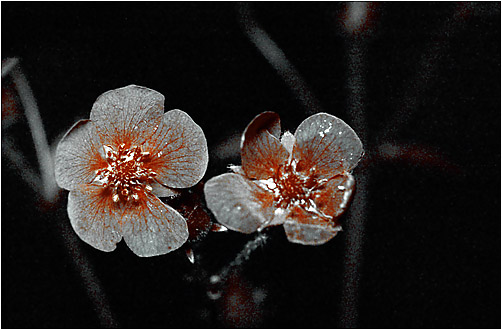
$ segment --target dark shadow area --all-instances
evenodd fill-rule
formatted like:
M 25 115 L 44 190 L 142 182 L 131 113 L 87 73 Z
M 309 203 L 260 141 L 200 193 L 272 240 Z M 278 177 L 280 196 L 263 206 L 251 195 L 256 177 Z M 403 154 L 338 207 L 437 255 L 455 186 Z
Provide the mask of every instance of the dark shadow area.
M 463 6 L 456 3 L 381 3 L 373 9 L 365 43 L 364 65 L 367 159 L 361 164 L 370 172 L 358 303 L 358 325 L 373 328 L 500 328 L 501 211 L 500 138 L 500 3 L 478 3 Z M 183 109 L 204 129 L 211 157 L 204 181 L 225 172 L 228 163 L 239 163 L 238 153 L 218 158 L 211 152 L 234 133 L 240 134 L 253 117 L 264 110 L 278 112 L 284 129 L 292 131 L 307 117 L 303 104 L 242 30 L 236 5 L 231 3 L 111 3 L 8 3 L 2 3 L 2 59 L 17 57 L 32 88 L 51 145 L 78 119 L 88 118 L 93 102 L 102 92 L 132 84 L 146 86 L 166 95 L 165 109 Z M 230 262 L 252 236 L 233 232 L 210 233 L 193 247 L 197 260 L 192 266 L 182 249 L 161 257 L 138 258 L 121 242 L 113 253 L 103 253 L 77 239 L 103 291 L 117 325 L 128 328 L 284 327 L 291 328 L 334 328 L 340 324 L 346 231 L 320 247 L 289 244 L 281 227 L 265 229 L 268 242 L 254 251 L 248 261 L 220 288 L 212 288 L 208 278 Z M 2 155 L 2 328 L 93 328 L 102 326 L 94 304 L 67 250 L 62 222 L 70 222 L 66 213 L 67 192 L 51 207 L 46 206 L 23 180 L 19 171 Z M 350 123 L 347 86 L 347 51 L 349 42 L 340 21 L 345 9 L 344 3 L 252 3 L 253 16 L 290 61 L 326 111 Z M 37 163 L 28 129 L 21 110 L 18 122 L 1 133 L 12 139 L 35 169 Z M 382 155 L 376 152 L 382 142 L 401 146 L 408 154 Z M 2 105 L 5 99 L 4 90 L 10 81 L 2 80 Z M 221 294 L 218 300 L 210 299 L 212 289 Z M 420 150 L 429 150 L 432 157 L 426 158 Z M 361 168 L 354 169 L 356 184 Z M 404 116 L 395 117 L 405 107 Z

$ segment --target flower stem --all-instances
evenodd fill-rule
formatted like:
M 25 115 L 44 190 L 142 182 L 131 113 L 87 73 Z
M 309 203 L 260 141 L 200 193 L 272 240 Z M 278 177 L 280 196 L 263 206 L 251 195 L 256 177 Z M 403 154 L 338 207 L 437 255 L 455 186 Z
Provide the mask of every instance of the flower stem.
M 342 294 L 341 317 L 341 322 L 340 326 L 343 328 L 358 328 L 358 307 L 359 285 L 361 267 L 363 256 L 363 246 L 365 223 L 367 215 L 367 208 L 366 204 L 369 174 L 369 170 L 366 166 L 365 168 L 356 169 L 357 173 L 356 179 L 357 183 L 356 191 L 352 205 L 349 211 L 346 224 L 344 274 L 343 273 L 344 286 Z M 365 146 L 368 147 L 367 134 L 367 126 L 364 108 L 365 87 L 364 78 L 364 64 L 365 42 L 362 37 L 356 35 L 348 39 L 349 50 L 348 55 L 348 82 L 347 87 L 349 95 L 348 112 L 351 117 L 352 126 Z
M 6 76 L 10 74 L 15 85 L 24 110 L 33 140 L 36 153 L 40 168 L 41 180 L 43 185 L 42 194 L 46 201 L 51 202 L 55 200 L 57 193 L 59 189 L 56 183 L 54 173 L 54 165 L 51 152 L 47 140 L 43 124 L 36 101 L 28 82 L 21 69 L 19 63 L 19 59 L 7 59 L 2 66 L 2 77 Z
M 268 236 L 261 232 L 258 232 L 252 240 L 248 241 L 244 247 L 229 264 L 222 268 L 218 273 L 211 276 L 209 280 L 212 285 L 219 286 L 225 283 L 228 276 L 235 267 L 240 267 L 243 263 L 249 259 L 253 251 L 255 251 L 258 247 L 262 246 L 267 242 Z M 217 299 L 220 297 L 219 293 L 211 293 L 207 292 L 211 299 Z
M 284 81 L 304 107 L 308 116 L 312 115 L 319 112 L 323 112 L 320 102 L 310 89 L 298 70 L 294 66 L 287 58 L 285 54 L 282 50 L 272 39 L 256 20 L 248 3 L 239 3 L 237 7 L 242 28 L 247 36 Z

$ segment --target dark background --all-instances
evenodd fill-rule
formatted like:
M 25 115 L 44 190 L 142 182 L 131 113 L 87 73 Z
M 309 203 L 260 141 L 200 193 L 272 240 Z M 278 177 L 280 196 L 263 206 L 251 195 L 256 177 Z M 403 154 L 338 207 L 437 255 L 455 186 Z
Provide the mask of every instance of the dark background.
M 361 268 L 358 325 L 362 327 L 425 327 L 500 328 L 500 197 L 500 3 L 381 3 L 375 6 L 363 37 L 367 45 L 364 60 L 366 129 L 369 178 L 366 227 Z M 22 181 L 22 176 L 3 155 L 2 159 L 2 328 L 37 327 L 102 327 L 96 310 L 103 307 L 93 303 L 72 253 L 76 243 L 99 281 L 115 323 L 122 327 L 339 327 L 343 283 L 344 231 L 322 247 L 307 247 L 288 243 L 281 227 L 268 229 L 269 239 L 227 283 L 221 299 L 215 301 L 208 298 L 208 277 L 233 259 L 251 236 L 237 233 L 211 233 L 194 247 L 197 258 L 195 267 L 186 260 L 183 249 L 162 257 L 139 259 L 122 242 L 113 253 L 99 252 L 67 233 L 66 192 L 53 206 L 48 206 Z M 307 115 L 302 103 L 242 31 L 236 3 L 36 3 L 2 3 L 2 59 L 17 56 L 35 94 L 50 143 L 54 143 L 77 119 L 88 118 L 94 100 L 105 91 L 136 83 L 156 90 L 166 95 L 166 109 L 178 108 L 187 112 L 204 129 L 210 150 L 215 150 L 230 135 L 241 132 L 256 114 L 268 110 L 279 112 L 284 129 L 294 130 Z M 346 8 L 344 3 L 251 3 L 255 18 L 298 70 L 324 109 L 350 123 L 347 81 L 349 75 L 347 54 L 350 41 L 340 21 Z M 431 150 L 433 158 L 387 158 L 374 152 L 382 142 L 397 143 L 409 150 L 410 143 Z M 12 136 L 35 167 L 37 162 L 25 119 L 1 134 Z M 226 171 L 225 164 L 239 162 L 238 156 L 223 158 L 212 152 L 205 180 Z M 389 121 L 398 110 L 405 108 L 408 120 Z M 224 301 L 238 301 L 237 320 Z M 379 139 L 382 131 L 396 131 L 385 140 Z

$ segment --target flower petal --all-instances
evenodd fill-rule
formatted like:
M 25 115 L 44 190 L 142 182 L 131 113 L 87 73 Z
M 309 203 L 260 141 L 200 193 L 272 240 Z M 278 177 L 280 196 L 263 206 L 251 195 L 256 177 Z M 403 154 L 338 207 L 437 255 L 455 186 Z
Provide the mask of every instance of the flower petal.
M 282 135 L 281 140 L 281 144 L 285 147 L 289 154 L 292 154 L 293 146 L 294 148 L 295 139 L 294 135 L 291 132 L 287 131 Z
M 153 181 L 148 184 L 152 187 L 152 194 L 153 194 L 158 197 L 173 197 L 179 194 L 178 193 L 178 192 L 174 190 L 164 186 L 159 183 Z
M 68 213 L 72 227 L 81 239 L 95 248 L 102 251 L 109 252 L 115 250 L 117 244 L 122 238 L 119 222 L 120 217 L 119 212 L 112 200 L 110 194 L 105 191 L 102 187 L 93 185 L 80 185 L 79 189 L 70 191 L 68 199 Z
M 166 254 L 178 248 L 186 242 L 189 234 L 186 220 L 175 210 L 169 206 L 163 203 L 156 197 L 150 193 L 146 193 L 141 196 L 137 204 L 132 204 L 123 210 L 122 217 L 122 231 L 125 241 L 131 250 L 137 255 L 141 257 L 148 257 Z
M 283 225 L 288 239 L 290 242 L 308 245 L 320 245 L 325 243 L 334 237 L 341 230 L 341 226 L 337 226 L 328 218 L 316 215 L 306 211 L 299 207 L 294 207 L 284 225 Z
M 317 208 L 326 215 L 331 216 L 335 218 L 341 215 L 345 210 L 354 190 L 355 184 L 354 177 L 350 174 L 337 176 L 328 181 L 322 188 L 317 191 L 314 198 Z
M 280 135 L 280 120 L 278 115 L 273 112 L 263 112 L 254 118 L 244 131 L 241 143 L 241 151 L 242 167 L 247 176 L 254 179 L 268 179 L 274 175 L 278 167 L 284 163 L 288 158 L 289 154 L 278 138 Z
M 96 175 L 95 170 L 108 166 L 106 162 L 100 155 L 100 143 L 93 123 L 88 120 L 81 120 L 74 125 L 66 134 L 59 143 L 56 151 L 55 164 L 55 175 L 57 184 L 61 187 L 68 190 L 74 190 L 82 184 L 90 183 Z
M 155 133 L 162 119 L 164 104 L 164 96 L 156 91 L 140 86 L 131 85 L 126 87 L 109 91 L 98 97 L 91 110 L 90 118 L 94 123 L 101 138 L 102 144 L 106 144 L 117 146 L 123 143 L 134 145 L 141 145 Z
M 227 173 L 213 178 L 206 182 L 204 190 L 207 206 L 213 213 L 218 221 L 225 226 L 233 230 L 245 233 L 252 233 L 265 226 L 272 220 L 274 195 L 264 190 L 251 181 L 240 175 L 231 173 Z
M 295 133 L 296 143 L 293 150 L 293 157 L 300 162 L 297 167 L 298 171 L 314 169 L 319 178 L 329 178 L 336 174 L 350 171 L 356 166 L 363 154 L 362 143 L 356 134 L 346 123 L 334 116 L 326 113 L 318 113 L 304 120 L 297 129 Z
M 189 115 L 180 110 L 172 110 L 165 113 L 163 118 L 163 122 L 159 129 L 152 138 L 145 143 L 144 149 L 152 154 L 152 159 L 148 165 L 157 173 L 156 180 L 165 185 L 172 188 L 186 188 L 194 185 L 201 180 L 204 175 L 207 168 L 208 160 L 208 153 L 207 142 L 201 128 L 192 119 Z

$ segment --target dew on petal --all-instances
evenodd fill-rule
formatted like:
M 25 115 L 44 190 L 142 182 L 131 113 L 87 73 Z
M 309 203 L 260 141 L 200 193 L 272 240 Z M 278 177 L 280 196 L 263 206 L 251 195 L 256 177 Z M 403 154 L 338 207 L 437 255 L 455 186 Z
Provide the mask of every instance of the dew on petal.
M 327 178 L 331 177 L 335 174 L 339 174 L 350 171 L 356 166 L 363 154 L 362 144 L 360 140 L 352 129 L 340 119 L 325 113 L 319 113 L 308 118 L 300 124 L 295 133 L 296 142 L 293 152 L 293 157 L 299 161 L 299 170 L 306 170 L 316 165 L 317 171 L 317 175 L 322 178 Z
M 337 176 L 328 181 L 318 190 L 316 192 L 313 197 L 318 208 L 324 213 L 332 216 L 333 217 L 337 217 L 344 212 L 353 193 L 355 185 L 355 180 L 351 174 L 347 174 L 343 175 Z
M 349 172 L 356 166 L 363 154 L 362 144 L 353 130 L 341 120 L 331 115 L 324 113 L 313 115 L 300 124 L 294 135 L 286 131 L 279 142 L 280 124 L 278 115 L 271 112 L 265 112 L 254 118 L 244 132 L 241 147 L 242 167 L 232 165 L 228 167 L 236 174 L 224 174 L 208 180 L 205 190 L 207 205 L 219 222 L 230 229 L 246 233 L 260 231 L 269 226 L 283 225 L 288 239 L 292 242 L 308 245 L 316 245 L 323 244 L 335 236 L 342 228 L 337 221 L 346 208 L 354 190 L 354 178 Z
M 329 220 L 332 219 L 321 216 L 318 216 L 306 211 L 299 207 L 292 208 L 292 210 L 284 224 L 284 228 L 289 241 L 305 245 L 320 245 L 325 243 L 334 237 L 341 230 L 341 226 L 338 226 Z

